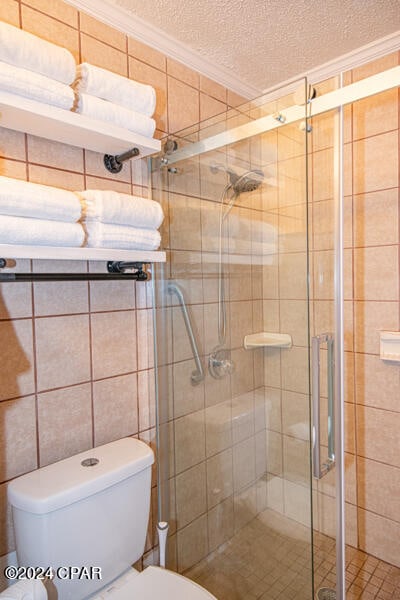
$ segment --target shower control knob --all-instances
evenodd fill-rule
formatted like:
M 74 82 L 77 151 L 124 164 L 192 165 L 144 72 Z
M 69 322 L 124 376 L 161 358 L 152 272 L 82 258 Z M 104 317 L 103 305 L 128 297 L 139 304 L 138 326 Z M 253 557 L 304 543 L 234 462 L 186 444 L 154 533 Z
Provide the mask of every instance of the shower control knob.
M 221 348 L 217 348 L 210 354 L 208 363 L 210 375 L 216 379 L 220 379 L 230 374 L 234 371 L 234 364 L 230 356 L 230 351 L 226 349 Z

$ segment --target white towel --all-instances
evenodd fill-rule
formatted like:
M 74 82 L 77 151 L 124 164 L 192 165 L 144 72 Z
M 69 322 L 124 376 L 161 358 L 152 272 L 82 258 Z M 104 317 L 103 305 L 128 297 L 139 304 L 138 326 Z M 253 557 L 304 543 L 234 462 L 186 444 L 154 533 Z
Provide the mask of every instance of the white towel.
M 86 93 L 109 101 L 145 115 L 151 117 L 154 112 L 156 104 L 156 94 L 154 88 L 149 85 L 142 84 L 106 70 L 87 63 L 83 63 L 77 66 L 77 77 L 73 86 L 77 91 Z
M 31 580 L 21 580 L 9 587 L 0 594 L 0 600 L 46 600 L 48 597 L 46 589 L 42 582 L 39 580 L 33 579 Z
M 0 22 L 0 60 L 15 66 L 23 68 L 43 75 L 50 78 L 69 85 L 73 82 L 76 74 L 76 64 L 73 55 L 66 49 L 46 41 L 32 34 L 4 22 Z
M 78 101 L 74 110 L 79 113 L 95 119 L 112 123 L 120 127 L 150 138 L 153 136 L 156 126 L 155 122 L 152 118 L 119 105 L 85 93 L 78 93 Z
M 28 245 L 51 246 L 66 246 L 81 247 L 85 238 L 85 233 L 80 223 L 70 223 L 30 218 L 0 215 L 0 243 L 5 244 Z
M 74 192 L 53 187 L 0 176 L 0 214 L 14 216 L 30 217 L 40 219 L 61 221 L 68 222 L 77 222 L 81 217 L 81 204 L 78 198 Z
M 83 225 L 87 234 L 87 246 L 91 247 L 139 250 L 154 250 L 158 249 L 161 241 L 160 233 L 156 230 L 150 229 L 141 229 L 118 225 L 108 224 L 104 224 L 100 222 L 85 222 Z
M 110 190 L 86 190 L 76 193 L 83 199 L 83 212 L 85 220 L 90 221 L 99 221 L 107 223 L 130 226 L 137 228 L 157 229 L 163 221 L 164 216 L 163 211 L 159 203 L 151 200 L 136 196 L 120 193 Z
M 74 92 L 69 86 L 34 72 L 11 65 L 5 62 L 0 62 L 0 90 L 35 100 L 36 101 L 64 109 L 69 110 L 73 107 L 74 99 Z

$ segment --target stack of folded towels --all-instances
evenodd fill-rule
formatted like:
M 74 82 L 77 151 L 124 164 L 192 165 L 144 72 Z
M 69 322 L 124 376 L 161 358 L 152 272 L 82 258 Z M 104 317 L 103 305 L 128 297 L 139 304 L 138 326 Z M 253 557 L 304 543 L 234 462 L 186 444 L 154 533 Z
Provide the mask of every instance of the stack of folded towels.
M 155 250 L 159 248 L 161 239 L 158 229 L 162 222 L 164 217 L 162 209 L 158 202 L 139 197 L 108 190 L 87 190 L 77 193 L 81 199 L 83 214 L 82 223 L 86 233 L 86 244 L 90 247 L 142 250 Z
M 156 104 L 156 96 L 154 88 L 149 85 L 142 84 L 88 63 L 83 63 L 77 66 L 77 76 L 73 85 L 76 94 L 74 110 L 79 113 L 95 119 L 108 122 L 146 137 L 153 137 L 156 125 L 152 117 Z
M 0 89 L 7 92 L 29 98 L 50 105 L 69 110 L 73 107 L 74 99 L 74 93 L 70 85 L 74 80 L 76 72 L 76 65 L 73 55 L 66 49 L 46 41 L 32 34 L 4 22 L 0 22 Z
M 0 176 L 0 243 L 5 244 L 36 245 L 81 247 L 85 238 L 85 233 L 79 221 L 81 217 L 81 206 L 78 196 L 73 192 L 61 189 Z

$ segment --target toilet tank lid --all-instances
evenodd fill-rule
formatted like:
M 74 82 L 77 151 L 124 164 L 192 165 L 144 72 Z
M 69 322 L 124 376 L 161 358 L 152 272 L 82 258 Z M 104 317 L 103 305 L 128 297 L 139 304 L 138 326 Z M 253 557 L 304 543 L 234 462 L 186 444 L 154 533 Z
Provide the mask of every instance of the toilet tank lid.
M 97 493 L 151 466 L 154 461 L 154 454 L 150 447 L 145 443 L 133 438 L 124 438 L 79 454 L 39 469 L 13 480 L 8 487 L 8 500 L 13 507 L 35 514 L 44 514 L 56 510 Z M 90 466 L 81 465 L 85 460 Z

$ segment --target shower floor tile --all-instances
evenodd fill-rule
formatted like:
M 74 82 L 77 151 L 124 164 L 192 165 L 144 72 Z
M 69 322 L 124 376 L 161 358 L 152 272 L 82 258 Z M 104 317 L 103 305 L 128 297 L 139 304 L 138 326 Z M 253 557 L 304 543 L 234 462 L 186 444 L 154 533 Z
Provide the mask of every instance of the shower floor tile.
M 230 540 L 185 574 L 215 595 L 218 600 L 311 600 L 311 549 L 308 529 L 272 511 L 268 510 L 259 515 L 244 527 Z M 346 549 L 346 578 L 347 600 L 400 600 L 400 569 L 349 546 Z M 333 539 L 314 531 L 315 589 L 322 587 L 335 587 L 335 545 Z

